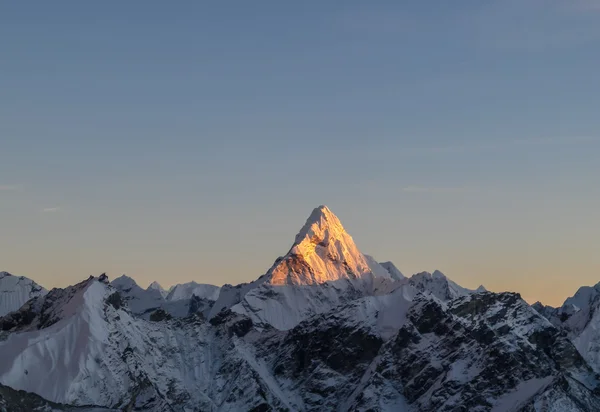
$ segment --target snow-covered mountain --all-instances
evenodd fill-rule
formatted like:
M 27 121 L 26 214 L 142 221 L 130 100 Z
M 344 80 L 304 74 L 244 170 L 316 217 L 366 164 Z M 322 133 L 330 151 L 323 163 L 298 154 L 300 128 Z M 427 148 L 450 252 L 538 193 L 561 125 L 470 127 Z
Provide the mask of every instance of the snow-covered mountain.
M 166 297 L 166 301 L 173 301 L 190 299 L 194 296 L 212 301 L 216 301 L 219 297 L 220 287 L 207 284 L 199 284 L 195 282 L 190 282 L 183 284 L 179 284 L 172 287 Z
M 561 307 L 555 308 L 536 302 L 532 307 L 545 317 L 552 323 L 559 328 L 565 331 L 570 337 L 581 354 L 598 373 L 600 373 L 600 283 L 593 286 L 585 286 L 580 288 L 573 297 L 567 298 Z
M 594 411 L 600 406 L 597 376 L 579 354 L 568 338 L 524 302 L 518 294 L 482 292 L 461 297 L 446 303 L 426 295 L 419 295 L 406 315 L 408 320 L 394 337 L 383 344 L 370 376 L 365 379 L 356 400 L 357 409 L 439 411 Z
M 0 272 L 0 316 L 3 316 L 8 313 L 17 310 L 26 302 L 30 299 L 35 297 L 44 295 L 48 291 L 28 278 L 21 276 L 14 276 L 7 272 Z
M 114 287 L 94 277 L 69 288 L 51 291 L 46 297 L 34 299 L 22 309 L 1 320 L 2 329 L 11 331 L 0 344 L 0 382 L 13 388 L 33 392 L 53 402 L 76 405 L 92 404 L 111 408 L 156 411 L 205 410 L 209 411 L 270 410 L 310 411 L 452 411 L 462 407 L 470 411 L 596 411 L 600 404 L 597 377 L 566 336 L 514 294 L 477 293 L 444 303 L 428 293 L 413 295 L 415 289 L 406 283 L 389 294 L 362 297 L 308 318 L 286 332 L 263 325 L 257 329 L 249 318 L 226 309 L 209 321 L 197 316 L 149 321 L 133 316 Z
M 123 275 L 122 276 L 113 280 L 111 284 L 116 290 L 120 292 L 123 299 L 127 301 L 127 305 L 134 314 L 140 315 L 151 312 L 163 306 L 166 302 L 160 290 L 153 288 L 142 289 L 131 277 Z
M 0 411 L 106 411 L 111 410 L 176 412 L 199 411 L 281 411 L 518 412 L 596 412 L 600 410 L 600 309 L 600 286 L 583 289 L 557 309 L 538 304 L 530 306 L 516 293 L 488 293 L 482 286 L 474 291 L 461 287 L 440 272 L 423 272 L 406 279 L 391 262 L 378 263 L 375 259 L 360 252 L 335 215 L 324 205 L 314 210 L 287 253 L 254 282 L 220 288 L 192 283 L 173 287 L 168 294 L 157 284 L 144 289 L 124 275 L 110 283 L 105 275 L 32 297 L 15 310 L 0 318 Z
M 134 404 L 150 408 L 169 407 L 163 401 L 153 396 L 154 389 L 146 385 L 147 381 L 146 370 L 137 361 L 158 362 L 150 344 L 155 334 L 160 335 L 160 330 L 153 328 L 154 324 L 134 317 L 126 307 L 118 291 L 103 278 L 90 278 L 85 281 L 65 289 L 53 289 L 46 296 L 35 298 L 19 310 L 0 320 L 1 330 L 12 332 L 0 344 L 3 356 L 0 360 L 0 382 L 17 389 L 35 393 L 51 401 L 64 404 L 95 405 L 119 408 Z M 129 360 L 129 356 L 134 347 L 140 351 L 141 359 Z
M 357 248 L 352 238 L 345 230 L 338 218 L 325 206 L 320 206 L 313 211 L 300 231 L 296 236 L 295 241 L 287 255 L 276 262 L 269 272 L 269 278 L 267 282 L 272 285 L 297 285 L 301 286 L 312 285 L 318 285 L 328 282 L 343 280 L 362 281 L 365 276 L 369 278 L 373 275 L 390 278 L 390 273 L 375 262 L 370 266 L 366 257 Z
M 196 285 L 196 288 L 192 287 L 184 290 L 178 289 L 178 285 L 172 288 L 172 292 L 178 290 L 182 293 L 171 296 L 164 297 L 165 291 L 156 282 L 146 289 L 142 288 L 131 278 L 124 275 L 112 281 L 111 285 L 119 292 L 122 299 L 126 302 L 128 307 L 134 315 L 149 319 L 154 311 L 161 310 L 170 316 L 182 318 L 194 313 L 199 312 L 207 315 L 214 303 L 214 299 L 218 291 L 218 287 L 210 285 L 199 285 L 192 282 L 186 285 Z M 212 291 L 208 294 L 209 298 L 203 297 L 207 295 L 206 291 Z M 191 292 L 188 297 L 187 291 Z
M 169 292 L 162 287 L 158 282 L 154 281 L 148 286 L 147 290 L 155 290 L 159 292 L 163 299 L 167 299 L 166 298 Z
M 253 282 L 236 286 L 225 285 L 210 312 L 210 317 L 214 317 L 222 310 L 231 308 L 234 312 L 246 315 L 257 325 L 266 324 L 281 330 L 291 329 L 303 320 L 315 314 L 326 312 L 332 308 L 364 296 L 373 296 L 389 293 L 408 283 L 419 291 L 427 291 L 446 300 L 450 298 L 474 292 L 460 287 L 437 271 L 431 282 L 422 274 L 407 279 L 392 262 L 379 263 L 372 257 L 360 252 L 351 236 L 347 233 L 337 216 L 327 206 L 318 206 L 311 214 L 297 235 L 291 248 L 285 256 L 278 258 L 268 272 Z M 481 288 L 476 291 L 486 290 Z
M 215 308 L 219 309 L 231 307 L 233 311 L 250 317 L 254 323 L 269 325 L 281 330 L 291 329 L 303 320 L 312 315 L 325 312 L 336 306 L 361 297 L 392 290 L 392 284 L 397 281 L 387 270 L 372 258 L 361 253 L 337 217 L 325 206 L 320 206 L 313 211 L 297 235 L 291 248 L 286 255 L 276 260 L 267 273 L 256 281 L 235 290 L 222 291 L 223 298 L 216 301 Z M 213 309 L 212 316 L 217 313 Z
M 432 294 L 437 298 L 443 301 L 451 300 L 460 297 L 469 295 L 473 293 L 484 292 L 487 290 L 482 286 L 481 286 L 475 290 L 470 290 L 460 286 L 448 278 L 441 271 L 437 270 L 432 273 L 427 272 L 423 272 L 416 274 L 409 278 L 409 283 L 421 292 L 428 292 Z
M 386 269 L 392 278 L 392 279 L 399 280 L 405 279 L 405 277 L 399 269 L 395 266 L 393 262 L 389 261 L 385 261 L 387 262 L 381 262 L 380 265 Z

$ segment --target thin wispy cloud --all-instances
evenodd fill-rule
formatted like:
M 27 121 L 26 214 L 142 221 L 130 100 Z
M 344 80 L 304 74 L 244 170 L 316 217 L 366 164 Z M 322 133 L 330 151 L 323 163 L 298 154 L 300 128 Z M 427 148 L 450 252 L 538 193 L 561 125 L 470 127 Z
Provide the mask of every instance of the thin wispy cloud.
M 49 207 L 51 208 L 46 208 L 42 209 L 42 212 L 45 213 L 54 213 L 59 211 L 62 209 L 59 207 Z

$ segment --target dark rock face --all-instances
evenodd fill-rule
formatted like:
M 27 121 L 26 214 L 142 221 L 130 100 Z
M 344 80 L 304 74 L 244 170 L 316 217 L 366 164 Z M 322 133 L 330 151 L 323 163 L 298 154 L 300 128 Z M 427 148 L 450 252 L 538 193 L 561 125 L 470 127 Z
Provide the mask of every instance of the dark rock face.
M 210 324 L 214 326 L 224 325 L 225 324 L 238 316 L 237 314 L 228 309 L 220 312 L 215 316 L 209 320 Z
M 18 391 L 6 386 L 0 384 L 0 412 L 30 412 L 34 411 L 77 412 L 117 412 L 117 410 L 91 406 L 80 407 L 64 405 L 50 402 L 35 394 L 22 391 Z
M 252 320 L 247 317 L 228 310 L 224 310 L 210 320 L 210 324 L 214 326 L 219 326 L 221 330 L 226 332 L 229 337 L 234 335 L 241 338 L 247 334 L 254 326 Z
M 374 374 L 370 377 L 365 393 L 380 399 L 395 399 L 401 394 L 408 403 L 420 411 L 489 411 L 497 398 L 516 390 L 524 381 L 553 380 L 567 372 L 593 378 L 593 373 L 564 334 L 547 322 L 527 305 L 517 294 L 503 294 L 483 293 L 449 302 L 447 307 L 442 303 L 418 297 L 408 316 L 410 322 L 403 326 L 394 338 L 384 344 L 379 354 L 380 359 Z M 365 394 L 356 399 L 355 408 L 359 410 L 372 402 Z M 574 409 L 576 411 L 591 411 L 596 409 Z M 586 388 L 588 395 L 593 396 L 591 391 Z
M 189 305 L 188 315 L 200 314 L 205 317 L 207 317 L 211 309 L 214 304 L 214 301 L 202 298 L 192 294 Z
M 5 331 L 10 331 L 15 330 L 21 327 L 25 327 L 29 325 L 34 321 L 37 316 L 36 308 L 37 304 L 39 298 L 35 298 L 28 302 L 17 311 L 8 314 L 0 319 L 0 330 Z
M 229 329 L 230 334 L 234 334 L 238 337 L 242 337 L 246 335 L 253 327 L 253 323 L 251 319 L 247 318 L 242 318 L 230 324 Z
M 156 310 L 150 314 L 150 316 L 149 320 L 153 322 L 158 322 L 172 319 L 172 316 L 162 309 L 158 309 Z
M 409 315 L 409 318 L 421 334 L 430 333 L 434 333 L 437 335 L 443 335 L 449 331 L 449 327 L 448 323 L 453 319 L 445 313 L 441 305 L 434 301 L 430 302 L 424 302 L 419 312 L 411 311 Z
M 346 373 L 353 370 L 359 366 L 370 363 L 377 354 L 383 342 L 381 338 L 371 334 L 365 330 L 359 330 L 343 327 L 323 329 L 314 329 L 302 326 L 293 329 L 282 344 L 293 348 L 291 352 L 292 369 L 296 375 L 311 372 L 315 362 L 320 361 L 338 373 Z M 309 326 L 317 326 L 313 324 Z
M 124 306 L 124 303 L 119 292 L 114 292 L 114 293 L 110 295 L 107 299 L 107 303 L 114 307 L 117 310 Z

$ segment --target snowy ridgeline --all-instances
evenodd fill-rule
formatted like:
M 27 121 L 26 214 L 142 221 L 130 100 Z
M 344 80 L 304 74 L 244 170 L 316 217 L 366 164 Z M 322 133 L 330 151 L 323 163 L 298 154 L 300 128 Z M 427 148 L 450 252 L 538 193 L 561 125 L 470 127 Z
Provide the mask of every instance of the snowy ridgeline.
M 286 255 L 278 259 L 267 273 L 251 283 L 221 287 L 191 283 L 176 286 L 166 291 L 155 282 L 145 290 L 125 275 L 109 283 L 107 277 L 91 278 L 69 288 L 46 291 L 28 279 L 0 274 L 1 304 L 7 295 L 5 316 L 0 319 L 0 411 L 43 410 L 252 411 L 460 411 L 599 411 L 600 331 L 600 287 L 584 288 L 557 310 L 538 304 L 530 306 L 514 293 L 491 293 L 480 287 L 474 290 L 463 288 L 438 271 L 405 277 L 391 262 L 378 263 L 374 258 L 361 253 L 336 216 L 323 205 L 314 210 Z

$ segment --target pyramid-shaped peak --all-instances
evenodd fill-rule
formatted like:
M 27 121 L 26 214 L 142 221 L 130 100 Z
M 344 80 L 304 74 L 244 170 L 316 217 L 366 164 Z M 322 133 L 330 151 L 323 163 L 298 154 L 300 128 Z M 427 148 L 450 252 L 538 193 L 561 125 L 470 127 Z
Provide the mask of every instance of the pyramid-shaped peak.
M 321 205 L 313 210 L 306 222 L 296 237 L 295 244 L 299 243 L 307 237 L 311 238 L 315 236 L 322 238 L 339 235 L 345 233 L 345 230 L 337 216 L 325 205 Z
M 148 287 L 148 289 L 164 290 L 162 286 L 156 281 L 153 281 Z
M 322 205 L 313 210 L 305 224 L 296 236 L 294 244 L 286 256 L 277 260 L 268 273 L 268 283 L 278 285 L 289 284 L 302 285 L 317 284 L 344 279 L 349 280 L 359 280 L 366 275 L 390 278 L 390 274 L 373 259 L 369 259 L 359 251 L 352 238 L 345 230 L 337 216 L 326 206 Z M 371 263 L 375 267 L 376 275 L 371 267 Z
M 319 206 L 313 210 L 313 214 L 332 215 L 335 217 L 335 216 L 331 210 L 325 205 L 321 205 Z
M 433 274 L 432 272 L 432 277 L 435 278 L 447 279 L 447 277 L 439 270 L 434 270 Z
M 339 223 L 339 220 L 335 214 L 325 205 L 321 205 L 316 208 L 312 212 L 308 219 L 308 222 L 312 222 L 317 223 L 323 221 L 323 220 L 332 223 Z
M 161 298 L 165 298 L 168 296 L 168 292 L 156 281 L 154 281 L 148 286 L 147 291 L 156 293 L 157 292 L 163 297 Z

